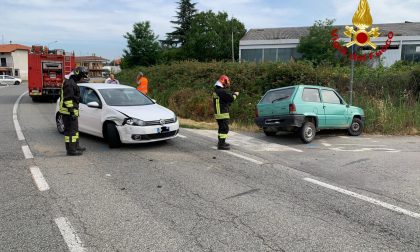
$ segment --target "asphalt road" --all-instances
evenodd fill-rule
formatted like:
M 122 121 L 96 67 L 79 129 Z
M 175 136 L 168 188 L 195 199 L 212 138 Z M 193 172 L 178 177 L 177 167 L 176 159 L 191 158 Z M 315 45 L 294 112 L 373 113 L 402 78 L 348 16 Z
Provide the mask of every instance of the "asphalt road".
M 33 103 L 27 95 L 23 96 L 15 115 L 26 139 L 18 140 L 13 119 L 13 108 L 16 100 L 27 89 L 25 84 L 20 86 L 0 87 L 0 219 L 0 251 L 251 251 L 420 251 L 420 137 L 393 137 L 364 135 L 360 137 L 348 137 L 342 132 L 329 132 L 319 135 L 312 144 L 304 145 L 293 134 L 268 137 L 262 134 L 231 133 L 232 152 L 215 151 L 216 133 L 212 131 L 181 129 L 182 136 L 167 142 L 123 147 L 119 149 L 110 149 L 102 139 L 85 135 L 81 135 L 81 144 L 87 147 L 87 152 L 82 157 L 66 157 L 63 138 L 55 129 L 54 103 Z M 26 144 L 28 148 L 25 157 L 22 147 Z M 33 168 L 38 168 L 43 177 L 36 173 Z

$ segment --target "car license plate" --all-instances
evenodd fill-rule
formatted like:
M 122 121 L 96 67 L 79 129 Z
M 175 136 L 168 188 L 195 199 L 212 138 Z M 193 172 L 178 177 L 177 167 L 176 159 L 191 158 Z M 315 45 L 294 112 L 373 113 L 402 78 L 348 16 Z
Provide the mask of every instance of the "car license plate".
M 170 128 L 168 127 L 163 127 L 155 129 L 157 130 L 157 133 L 165 133 L 170 131 Z

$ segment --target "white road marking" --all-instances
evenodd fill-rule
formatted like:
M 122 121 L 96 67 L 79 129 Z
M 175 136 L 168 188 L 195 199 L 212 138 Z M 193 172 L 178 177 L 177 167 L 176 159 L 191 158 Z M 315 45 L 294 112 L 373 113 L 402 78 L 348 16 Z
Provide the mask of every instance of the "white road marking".
M 357 152 L 374 151 L 383 151 L 389 153 L 397 153 L 401 152 L 400 150 L 385 148 L 369 148 L 351 149 L 343 149 L 343 147 L 338 147 L 336 148 L 330 148 L 330 150 L 332 150 L 342 152 Z
M 178 137 L 183 138 L 183 139 L 188 138 L 186 136 L 179 134 L 178 133 Z
M 418 213 L 412 212 L 410 211 L 391 204 L 380 201 L 363 195 L 334 186 L 314 179 L 308 178 L 304 178 L 305 181 L 324 187 L 341 193 L 361 200 L 377 205 L 396 212 L 418 219 L 420 219 L 420 214 Z
M 71 252 L 80 252 L 87 251 L 83 247 L 82 243 L 80 239 L 71 225 L 67 218 L 63 217 L 61 217 L 54 220 L 59 229 L 62 236 L 68 247 L 70 251 Z
M 325 142 L 324 142 L 321 144 L 327 147 L 331 147 L 332 145 Z
M 336 144 L 334 145 L 345 146 L 357 146 L 372 147 L 385 147 L 388 145 L 374 145 L 358 144 Z
M 341 138 L 345 139 L 349 139 L 351 137 L 345 136 L 338 136 Z
M 34 158 L 30 149 L 28 145 L 24 145 L 23 147 L 22 145 L 22 150 L 24 154 L 26 160 L 27 159 L 32 159 Z
M 231 151 L 222 151 L 222 153 L 224 153 L 237 157 L 241 158 L 256 164 L 260 165 L 264 164 L 263 162 L 247 157 L 233 152 Z M 217 150 L 217 147 L 213 147 L 211 148 Z
M 229 136 L 228 141 L 231 145 L 233 145 L 249 149 L 253 151 L 262 152 L 278 152 L 293 151 L 301 153 L 303 152 L 302 150 L 290 147 L 286 145 L 276 144 L 278 143 L 272 143 L 259 139 L 242 134 L 234 132 L 229 132 Z M 183 129 L 212 139 L 217 139 L 217 131 L 211 130 L 205 130 Z
M 45 191 L 50 189 L 48 184 L 45 179 L 39 168 L 35 166 L 31 167 L 30 166 L 30 170 L 34 180 L 37 186 L 40 191 Z
M 14 105 L 13 110 L 13 120 L 16 132 L 19 140 L 25 140 L 25 138 L 23 134 L 19 123 L 17 118 L 17 114 L 19 103 L 23 96 L 27 94 L 29 92 L 27 91 L 25 92 L 19 96 Z

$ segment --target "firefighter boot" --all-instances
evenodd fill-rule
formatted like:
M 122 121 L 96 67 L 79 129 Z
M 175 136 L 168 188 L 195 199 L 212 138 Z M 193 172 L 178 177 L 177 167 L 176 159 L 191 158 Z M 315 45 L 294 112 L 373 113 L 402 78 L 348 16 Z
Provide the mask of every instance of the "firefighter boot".
M 77 144 L 75 143 L 68 143 L 67 155 L 70 156 L 79 156 L 83 154 L 83 152 L 76 149 Z M 67 143 L 66 146 L 67 148 Z
M 221 139 L 219 138 L 218 146 L 218 150 L 230 150 L 230 146 L 227 144 L 226 144 L 225 140 L 227 139 Z
M 81 147 L 79 143 L 80 142 L 76 142 L 76 150 L 82 152 L 86 151 L 86 148 L 85 147 Z

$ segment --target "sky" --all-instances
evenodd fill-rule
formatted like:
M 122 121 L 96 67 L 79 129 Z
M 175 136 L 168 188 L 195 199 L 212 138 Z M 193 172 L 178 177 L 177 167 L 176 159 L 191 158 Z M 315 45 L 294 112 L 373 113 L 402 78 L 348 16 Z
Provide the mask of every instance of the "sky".
M 111 60 L 122 56 L 127 40 L 122 36 L 131 31 L 135 22 L 150 21 L 152 30 L 160 39 L 164 39 L 167 33 L 173 31 L 173 25 L 169 22 L 175 19 L 177 4 L 177 0 L 55 0 L 0 0 L 0 43 L 16 43 L 30 46 L 35 44 L 48 46 L 53 49 L 64 49 L 68 51 L 73 51 L 79 56 L 95 54 Z M 357 8 L 359 0 L 213 0 L 193 0 L 198 10 L 203 11 L 213 10 L 214 12 L 223 11 L 245 24 L 246 29 L 306 26 L 311 26 L 316 20 L 335 19 L 337 25 L 351 24 L 352 17 Z M 420 22 L 420 0 L 369 0 L 374 23 L 391 23 L 408 21 Z

